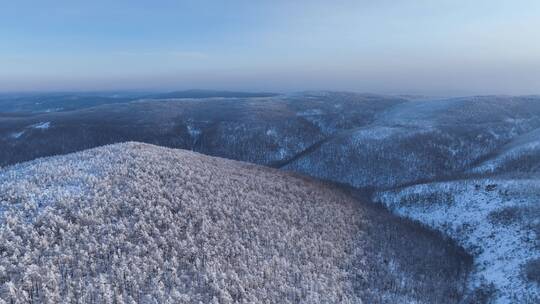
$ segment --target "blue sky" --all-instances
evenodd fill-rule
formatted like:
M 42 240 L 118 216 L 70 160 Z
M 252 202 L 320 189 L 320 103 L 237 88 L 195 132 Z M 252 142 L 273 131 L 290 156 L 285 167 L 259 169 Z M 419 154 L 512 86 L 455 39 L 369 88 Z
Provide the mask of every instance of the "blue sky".
M 540 0 L 491 1 L 441 0 L 381 0 L 377 1 L 349 0 L 274 1 L 209 0 L 187 1 L 100 0 L 90 1 L 64 0 L 54 1 L 0 0 L 0 91 L 79 90 L 163 90 L 195 88 L 278 91 L 292 91 L 318 89 L 349 90 L 374 93 L 455 95 L 466 94 L 540 94 Z

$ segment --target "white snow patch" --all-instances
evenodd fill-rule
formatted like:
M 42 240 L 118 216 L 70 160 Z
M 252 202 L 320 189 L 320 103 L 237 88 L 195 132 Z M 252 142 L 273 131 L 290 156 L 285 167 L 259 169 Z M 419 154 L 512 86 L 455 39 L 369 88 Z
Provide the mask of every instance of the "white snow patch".
M 62 111 L 64 109 L 61 107 L 57 108 L 52 108 L 44 110 L 43 112 L 47 113 L 56 112 Z
M 271 128 L 267 130 L 266 133 L 267 136 L 276 137 L 278 136 L 276 135 L 278 135 L 276 130 L 273 128 Z
M 10 137 L 14 139 L 18 139 L 24 135 L 25 131 L 21 131 L 19 132 L 15 132 L 10 134 Z
M 188 133 L 189 133 L 192 138 L 198 138 L 202 133 L 202 131 L 200 129 L 193 126 L 189 124 L 187 124 Z
M 323 113 L 324 112 L 320 109 L 310 109 L 300 112 L 297 113 L 297 116 L 307 116 L 318 115 L 322 115 Z
M 284 159 L 287 155 L 287 150 L 283 148 L 280 148 L 278 151 L 278 159 Z
M 31 128 L 45 130 L 50 128 L 51 124 L 50 122 L 39 122 L 41 123 L 37 123 L 30 126 Z

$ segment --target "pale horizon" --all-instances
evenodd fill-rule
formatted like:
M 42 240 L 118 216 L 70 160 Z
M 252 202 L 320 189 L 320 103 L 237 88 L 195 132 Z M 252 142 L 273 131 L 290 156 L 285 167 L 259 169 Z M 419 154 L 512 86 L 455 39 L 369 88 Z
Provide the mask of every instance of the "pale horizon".
M 21 1 L 0 4 L 0 92 L 75 91 L 164 91 L 203 88 L 222 90 L 289 92 L 312 90 L 350 91 L 392 95 L 411 94 L 452 96 L 505 94 L 510 95 L 540 94 L 540 43 L 537 38 L 540 25 L 540 2 L 530 0 L 508 1 L 410 1 L 295 1 L 264 1 L 255 3 L 246 1 L 164 1 L 157 4 L 139 0 L 110 3 L 102 0 L 89 2 L 60 1 Z

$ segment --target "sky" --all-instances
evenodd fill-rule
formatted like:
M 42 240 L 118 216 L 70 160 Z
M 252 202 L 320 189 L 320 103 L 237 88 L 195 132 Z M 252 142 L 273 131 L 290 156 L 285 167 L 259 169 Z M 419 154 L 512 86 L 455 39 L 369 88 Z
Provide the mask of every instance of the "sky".
M 369 1 L 359 0 L 304 0 L 288 1 L 198 0 L 190 1 L 98 0 L 90 1 L 68 0 L 0 0 L 0 92 L 15 91 L 176 90 L 195 88 L 287 92 L 307 90 L 342 90 L 388 94 L 463 95 L 482 94 L 540 94 L 540 0 L 388 0 Z

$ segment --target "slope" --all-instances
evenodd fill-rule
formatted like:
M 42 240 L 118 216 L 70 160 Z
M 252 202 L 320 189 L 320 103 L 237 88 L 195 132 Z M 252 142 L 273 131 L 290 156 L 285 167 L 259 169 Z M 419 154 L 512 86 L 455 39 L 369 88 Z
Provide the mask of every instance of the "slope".
M 372 123 L 376 114 L 405 101 L 401 98 L 345 93 L 307 94 L 261 98 L 222 98 L 143 100 L 135 102 L 104 105 L 68 112 L 24 114 L 20 113 L 0 113 L 0 167 L 45 156 L 69 153 L 107 144 L 129 141 L 136 141 L 170 147 L 194 150 L 205 154 L 268 165 L 289 160 L 314 144 L 340 131 L 359 127 Z M 37 129 L 32 126 L 47 123 L 48 129 Z
M 393 217 L 383 209 L 359 203 L 343 192 L 328 185 L 273 169 L 182 151 L 135 143 L 126 143 L 97 148 L 63 156 L 41 159 L 1 169 L 0 176 L 0 299 L 7 303 L 67 302 L 100 303 L 104 302 L 247 303 L 343 303 L 404 303 L 457 303 L 461 298 L 470 260 L 462 251 L 434 234 L 410 222 Z
M 539 128 L 515 138 L 501 148 L 490 158 L 484 160 L 476 166 L 469 171 L 474 174 L 504 174 L 521 173 L 528 174 L 540 173 L 540 128 Z
M 325 179 L 351 185 L 359 188 L 386 189 L 416 183 L 452 178 L 462 174 L 479 162 L 491 156 L 510 141 L 519 136 L 540 127 L 540 99 L 536 97 L 520 97 L 487 96 L 483 97 L 457 98 L 439 100 L 416 100 L 398 104 L 378 113 L 371 124 L 337 133 L 315 150 L 287 164 L 282 168 Z
M 511 178 L 494 176 L 489 178 L 470 179 L 439 183 L 430 183 L 377 193 L 374 197 L 375 201 L 383 203 L 398 215 L 417 220 L 446 234 L 463 246 L 474 256 L 474 271 L 470 281 L 470 289 L 478 288 L 491 294 L 496 303 L 538 303 L 540 299 L 540 224 L 538 220 L 540 216 L 540 180 L 531 177 Z

